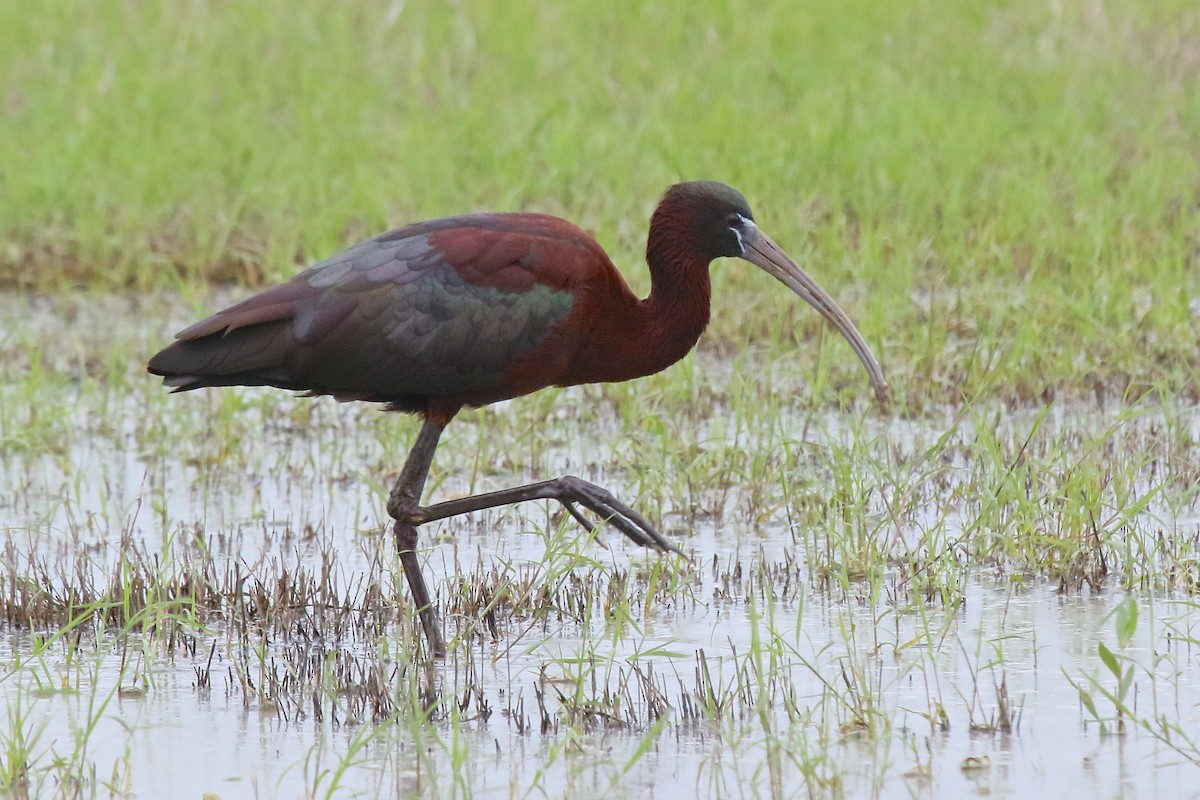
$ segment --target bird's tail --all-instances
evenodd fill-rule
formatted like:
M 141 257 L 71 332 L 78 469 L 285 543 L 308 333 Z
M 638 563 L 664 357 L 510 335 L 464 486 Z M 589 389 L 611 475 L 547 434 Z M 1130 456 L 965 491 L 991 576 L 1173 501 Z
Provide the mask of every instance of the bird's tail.
M 150 373 L 163 376 L 165 385 L 177 391 L 186 391 L 211 386 L 274 386 L 282 388 L 297 388 L 289 383 L 289 374 L 284 362 L 292 346 L 289 322 L 280 321 L 249 326 L 189 339 L 177 340 L 151 358 L 147 367 Z

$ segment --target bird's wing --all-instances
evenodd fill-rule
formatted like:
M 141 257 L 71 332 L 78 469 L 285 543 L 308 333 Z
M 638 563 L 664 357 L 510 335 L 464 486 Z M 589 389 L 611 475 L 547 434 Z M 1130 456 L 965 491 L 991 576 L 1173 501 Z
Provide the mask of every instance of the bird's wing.
M 408 396 L 442 396 L 494 390 L 504 385 L 508 371 L 552 337 L 568 340 L 560 326 L 575 305 L 574 285 L 599 246 L 567 222 L 537 215 L 476 215 L 410 226 L 371 239 L 301 273 L 288 283 L 261 292 L 178 333 L 178 342 L 151 360 L 151 371 L 168 375 L 168 382 L 180 388 L 237 383 L 274 385 L 349 398 L 391 400 Z M 547 373 L 543 386 L 553 382 L 555 376 Z

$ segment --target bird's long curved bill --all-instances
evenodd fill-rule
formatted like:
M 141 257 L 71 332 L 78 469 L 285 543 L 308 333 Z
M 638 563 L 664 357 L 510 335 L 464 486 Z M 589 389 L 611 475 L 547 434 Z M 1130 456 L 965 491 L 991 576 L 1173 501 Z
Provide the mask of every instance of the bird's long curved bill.
M 889 388 L 880 365 L 856 327 L 833 299 L 797 264 L 776 245 L 771 238 L 757 228 L 750 228 L 743 236 L 743 258 L 759 267 L 776 278 L 818 311 L 835 327 L 849 343 L 865 367 L 879 403 L 886 404 L 889 398 Z

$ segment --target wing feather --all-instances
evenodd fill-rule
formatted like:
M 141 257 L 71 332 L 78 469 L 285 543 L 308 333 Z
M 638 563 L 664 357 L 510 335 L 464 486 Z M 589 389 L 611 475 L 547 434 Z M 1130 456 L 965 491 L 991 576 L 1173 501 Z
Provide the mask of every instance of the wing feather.
M 415 398 L 461 396 L 487 403 L 504 395 L 505 374 L 563 327 L 574 306 L 576 278 L 563 273 L 577 268 L 581 252 L 604 254 L 585 234 L 567 223 L 538 215 L 477 215 L 409 226 L 366 241 L 297 275 L 292 281 L 257 294 L 179 332 L 176 342 L 151 359 L 150 370 L 181 391 L 211 385 L 269 385 L 346 398 L 381 400 L 415 407 Z M 549 364 L 544 386 L 555 381 Z

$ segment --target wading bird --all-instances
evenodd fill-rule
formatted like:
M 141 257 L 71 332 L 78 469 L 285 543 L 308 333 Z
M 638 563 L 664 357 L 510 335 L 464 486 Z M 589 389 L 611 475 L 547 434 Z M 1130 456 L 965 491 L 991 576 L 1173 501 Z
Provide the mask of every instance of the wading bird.
M 176 341 L 149 360 L 149 369 L 177 392 L 212 386 L 269 386 L 350 400 L 386 403 L 389 410 L 418 414 L 425 420 L 387 501 L 402 564 L 431 652 L 444 655 L 444 644 L 415 551 L 419 524 L 532 499 L 556 499 L 587 530 L 596 528 L 575 506 L 587 508 L 638 544 L 662 551 L 680 551 L 640 514 L 597 485 L 569 476 L 423 506 L 419 502 L 442 430 L 464 406 L 478 407 L 548 387 L 628 380 L 661 371 L 688 354 L 707 325 L 710 313 L 710 262 L 719 257 L 737 257 L 759 266 L 819 311 L 846 338 L 865 367 L 879 401 L 886 402 L 888 388 L 879 363 L 842 309 L 758 227 L 742 194 L 715 181 L 676 184 L 664 194 L 651 219 L 646 253 L 651 279 L 651 294 L 642 301 L 633 294 L 599 243 L 575 225 L 555 217 L 530 213 L 483 213 L 422 222 L 379 235 L 179 332 Z

